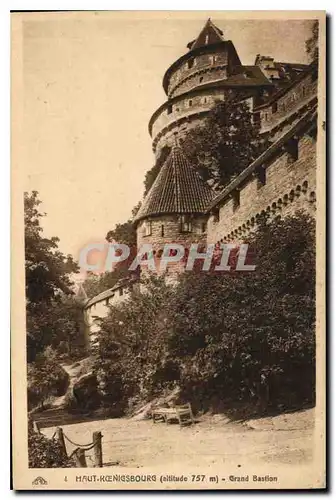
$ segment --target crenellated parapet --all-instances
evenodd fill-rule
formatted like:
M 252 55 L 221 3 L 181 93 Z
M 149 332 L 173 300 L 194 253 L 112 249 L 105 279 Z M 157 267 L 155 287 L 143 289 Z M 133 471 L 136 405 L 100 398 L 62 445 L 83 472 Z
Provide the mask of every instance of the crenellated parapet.
M 308 110 L 317 103 L 317 89 L 318 85 L 317 78 L 317 68 L 312 63 L 296 80 L 286 87 L 273 94 L 265 103 L 254 108 L 254 119 L 260 122 L 260 133 L 269 136 L 270 140 L 274 140 L 282 133 L 287 130 Z
M 211 203 L 208 209 L 209 217 L 207 228 L 208 242 L 221 242 L 238 241 L 245 238 L 254 228 L 259 217 L 266 214 L 271 217 L 292 215 L 299 209 L 314 215 L 316 198 L 316 142 L 317 112 L 316 107 L 302 115 L 300 120 L 271 145 L 266 151 L 225 188 Z

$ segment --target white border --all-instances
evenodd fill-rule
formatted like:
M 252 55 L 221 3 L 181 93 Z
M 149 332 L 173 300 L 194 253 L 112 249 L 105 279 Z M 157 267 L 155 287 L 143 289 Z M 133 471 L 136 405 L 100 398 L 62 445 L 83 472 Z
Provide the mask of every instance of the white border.
M 146 0 L 138 1 L 133 0 L 115 1 L 108 0 L 82 1 L 75 0 L 46 2 L 41 0 L 29 2 L 29 9 L 26 1 L 11 1 L 3 0 L 0 5 L 0 34 L 1 38 L 0 49 L 2 67 L 1 76 L 1 90 L 0 95 L 1 101 L 1 141 L 2 163 L 0 189 L 1 239 L 0 256 L 3 267 L 1 274 L 0 300 L 1 336 L 1 402 L 3 406 L 1 414 L 2 434 L 0 473 L 0 486 L 1 498 L 7 498 L 13 494 L 9 489 L 10 452 L 9 447 L 10 428 L 9 407 L 10 402 L 9 383 L 9 339 L 10 319 L 9 315 L 10 279 L 10 222 L 10 187 L 9 183 L 10 159 L 10 110 L 9 106 L 10 86 L 9 68 L 10 64 L 10 10 L 188 10 L 209 10 L 223 10 L 232 7 L 237 10 L 270 10 L 270 1 L 259 1 L 252 4 L 246 1 L 236 1 L 230 5 L 225 4 L 222 0 L 204 2 L 175 0 L 156 2 Z M 283 0 L 275 6 L 283 10 L 326 10 L 331 16 L 334 12 L 334 1 L 314 2 L 308 0 L 295 2 L 288 0 Z M 336 192 L 336 176 L 331 174 L 335 167 L 332 162 L 334 150 L 333 138 L 329 137 L 330 144 L 329 171 L 328 181 L 330 192 L 330 229 L 334 235 L 336 215 L 336 210 L 332 195 Z M 330 83 L 332 81 L 335 55 L 335 40 L 330 40 L 328 48 L 333 57 L 329 62 L 329 94 L 332 90 Z M 335 359 L 335 342 L 332 343 L 333 325 L 331 317 L 329 340 L 328 347 L 333 349 L 329 360 Z M 330 238 L 331 247 L 330 264 L 336 257 L 336 250 L 333 239 Z M 336 310 L 336 301 L 334 293 L 330 299 L 331 312 Z M 330 476 L 336 471 L 335 461 L 330 457 Z M 334 266 L 332 266 L 332 275 L 330 279 L 330 289 L 333 290 L 334 278 Z M 335 99 L 329 113 L 329 122 L 334 115 Z M 328 383 L 331 389 L 335 378 L 333 369 L 332 380 Z M 334 401 L 332 401 L 331 416 L 335 408 Z M 90 498 L 96 498 L 96 493 L 91 493 Z M 295 494 L 287 494 L 287 498 L 291 498 Z M 59 494 L 48 494 L 53 497 Z M 177 492 L 176 497 L 182 497 Z M 114 496 L 120 496 L 114 492 Z M 125 498 L 125 492 L 121 497 Z M 133 496 L 130 492 L 127 496 Z

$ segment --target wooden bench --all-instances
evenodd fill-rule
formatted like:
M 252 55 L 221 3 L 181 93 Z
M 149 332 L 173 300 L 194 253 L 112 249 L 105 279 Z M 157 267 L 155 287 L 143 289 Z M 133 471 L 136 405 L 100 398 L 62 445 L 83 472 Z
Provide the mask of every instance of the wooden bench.
M 189 423 L 195 424 L 195 422 L 190 403 L 184 405 L 176 406 L 168 408 L 162 407 L 157 407 L 153 408 L 152 413 L 152 419 L 154 424 L 158 421 L 165 421 L 167 425 L 170 420 L 178 420 L 181 427 L 186 424 L 191 424 Z

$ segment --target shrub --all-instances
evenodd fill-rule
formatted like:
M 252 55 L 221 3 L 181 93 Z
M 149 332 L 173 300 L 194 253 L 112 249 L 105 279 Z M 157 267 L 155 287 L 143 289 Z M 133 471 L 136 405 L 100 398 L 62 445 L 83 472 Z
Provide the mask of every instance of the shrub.
M 100 342 L 96 363 L 98 384 L 106 405 L 123 404 L 126 409 L 128 399 L 136 399 L 145 402 L 161 393 L 165 389 L 180 385 L 183 400 L 193 401 L 198 409 L 207 409 L 213 401 L 229 400 L 233 406 L 238 402 L 248 402 L 262 412 L 269 408 L 280 407 L 295 408 L 314 403 L 315 391 L 315 246 L 314 221 L 306 215 L 298 213 L 294 216 L 271 222 L 260 220 L 255 234 L 250 241 L 256 256 L 256 270 L 248 273 L 183 273 L 176 287 L 165 285 L 163 277 L 152 276 L 145 284 L 143 293 L 135 292 L 124 302 L 116 307 L 111 307 L 110 314 L 101 323 Z
M 28 407 L 30 409 L 37 405 L 41 405 L 42 407 L 47 400 L 54 396 L 61 396 L 65 394 L 69 384 L 69 377 L 67 373 L 58 363 L 54 357 L 48 357 L 44 354 L 38 355 L 34 363 L 28 364 Z
M 179 360 L 180 370 L 180 383 L 185 397 L 195 400 L 204 405 L 214 397 L 249 401 L 264 411 L 268 407 L 284 406 L 290 408 L 314 403 L 315 385 L 315 256 L 314 223 L 307 215 L 298 214 L 294 217 L 261 225 L 251 242 L 256 250 L 257 266 L 255 272 L 217 275 L 206 273 L 183 275 L 176 291 L 175 306 L 171 311 L 169 350 L 172 356 Z
M 28 426 L 28 450 L 29 468 L 50 468 L 73 467 L 75 466 L 74 460 L 69 458 L 64 455 L 63 450 L 59 443 L 54 440 L 48 439 L 44 435 L 34 432 L 31 425 Z

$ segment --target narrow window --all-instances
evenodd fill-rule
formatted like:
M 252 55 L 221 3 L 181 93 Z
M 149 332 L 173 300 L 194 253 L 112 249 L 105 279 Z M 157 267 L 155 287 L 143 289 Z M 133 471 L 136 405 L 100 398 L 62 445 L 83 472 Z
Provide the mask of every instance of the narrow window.
M 188 105 L 189 103 L 189 107 L 192 107 L 192 100 L 189 100 Z
M 167 114 L 171 114 L 173 109 L 172 105 L 170 105 L 172 104 L 168 105 L 167 110 Z
M 286 145 L 286 150 L 288 154 L 288 163 L 292 163 L 298 160 L 299 153 L 298 150 L 298 140 L 296 139 L 291 139 Z
M 121 287 L 119 290 L 119 296 L 122 296 L 123 294 L 123 290 Z
M 161 225 L 161 237 L 164 237 L 164 225 Z
M 216 208 L 215 210 L 214 208 L 213 215 L 213 220 L 215 223 L 219 222 L 220 218 L 220 212 L 218 208 Z
M 181 232 L 184 233 L 188 233 L 192 232 L 192 226 L 191 221 L 189 216 L 185 215 L 181 217 Z
M 201 229 L 202 231 L 202 233 L 206 233 L 207 225 L 206 223 L 202 223 Z
M 207 102 L 207 97 L 204 97 L 203 102 L 205 105 Z
M 233 210 L 235 211 L 240 205 L 240 192 L 239 190 L 235 190 L 232 195 L 233 199 Z
M 215 57 L 216 56 L 212 55 L 208 58 L 210 59 L 210 64 L 212 64 L 212 66 L 215 62 Z
M 199 83 L 202 83 L 204 78 L 205 77 L 200 77 L 199 79 Z
M 260 188 L 266 184 L 266 169 L 262 167 L 260 167 L 260 169 L 258 171 L 258 188 Z
M 144 225 L 145 231 L 145 236 L 150 236 L 152 233 L 152 228 L 151 221 L 145 221 Z
M 260 113 L 254 113 L 253 116 L 253 123 L 256 124 L 260 124 Z
M 209 35 L 206 35 L 205 38 L 205 44 L 207 45 L 209 41 Z
M 272 113 L 276 113 L 278 109 L 278 105 L 277 102 L 274 102 L 272 106 Z
M 191 69 L 194 65 L 194 59 L 192 58 L 188 60 L 187 65 L 188 69 Z

